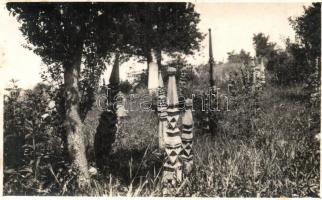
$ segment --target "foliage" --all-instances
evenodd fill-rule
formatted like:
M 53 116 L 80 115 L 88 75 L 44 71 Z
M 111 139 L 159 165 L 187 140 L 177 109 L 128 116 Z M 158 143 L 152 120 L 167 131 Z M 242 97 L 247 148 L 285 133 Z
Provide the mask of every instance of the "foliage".
M 204 112 L 200 112 L 201 103 L 194 100 L 194 162 L 195 168 L 187 182 L 177 192 L 177 196 L 228 197 L 318 197 L 320 186 L 320 164 L 319 141 L 316 136 L 320 129 L 319 100 L 312 103 L 301 80 L 305 77 L 309 77 L 316 88 L 320 86 L 318 69 L 310 71 L 305 55 L 314 49 L 287 41 L 286 50 L 275 49 L 275 44 L 270 42 L 268 36 L 257 34 L 254 41 L 258 56 L 266 56 L 269 64 L 267 69 L 272 77 L 272 84 L 267 84 L 260 93 L 253 90 L 252 67 L 248 62 L 249 56 L 248 52 L 230 53 L 229 65 L 235 68 L 229 72 L 231 78 L 216 83 L 229 98 L 229 110 L 222 109 L 215 114 L 216 135 L 202 134 Z M 65 108 L 63 76 L 64 70 L 60 62 L 49 62 L 42 75 L 43 80 L 51 86 L 40 84 L 35 88 L 17 96 L 13 93 L 6 97 L 4 105 L 4 194 L 9 195 L 80 195 L 76 185 L 77 174 L 73 171 L 64 154 L 64 129 L 63 125 Z M 90 42 L 84 50 L 80 80 L 82 111 L 91 113 L 83 116 L 85 125 L 84 135 L 88 137 L 94 136 L 99 123 L 103 134 L 108 136 L 97 138 L 111 154 L 105 171 L 98 171 L 91 166 L 91 187 L 87 189 L 85 195 L 134 196 L 161 196 L 161 180 L 163 156 L 158 148 L 157 139 L 157 118 L 154 111 L 138 111 L 130 112 L 128 117 L 118 121 L 118 135 L 108 134 L 116 129 L 114 114 L 113 119 L 98 109 L 89 110 L 86 106 L 93 102 L 99 76 L 104 69 L 102 51 L 95 48 L 102 48 L 108 43 L 94 45 L 95 38 Z M 209 65 L 191 66 L 179 55 L 173 60 L 165 65 L 178 67 L 177 80 L 182 79 L 182 72 L 186 67 L 187 78 L 184 95 L 188 96 L 192 94 L 203 96 L 209 91 Z M 20 17 L 28 23 L 44 20 L 44 24 L 29 25 L 45 35 L 39 37 L 46 40 L 57 35 L 57 44 L 47 43 L 37 50 L 41 54 L 48 54 L 48 60 L 62 59 L 64 54 L 51 55 L 52 47 L 68 47 L 67 42 L 60 44 L 67 35 L 46 33 L 51 27 L 47 27 L 53 19 L 41 12 L 34 16 L 28 12 L 35 12 L 24 6 L 17 13 L 24 11 L 26 15 Z M 80 8 L 84 13 L 77 17 L 70 5 L 55 8 L 56 4 L 45 3 L 36 8 L 49 12 L 52 5 L 55 12 L 70 12 L 78 21 L 63 19 L 63 26 L 77 32 L 77 25 L 87 12 L 85 7 Z M 127 16 L 118 13 L 123 5 L 114 7 L 116 22 L 111 29 L 124 32 L 123 28 L 135 26 L 126 20 L 135 16 L 131 13 Z M 112 34 L 107 37 L 113 38 L 121 44 L 126 40 L 130 41 L 127 35 L 115 38 Z M 101 15 L 107 17 L 105 11 L 96 10 L 99 14 L 92 19 L 102 20 Z M 305 15 L 297 19 L 304 19 L 316 9 L 308 8 Z M 125 91 L 130 90 L 130 85 L 125 81 L 120 88 Z M 109 50 L 119 48 L 121 52 L 122 45 L 112 43 Z M 26 29 L 25 34 L 32 38 L 35 32 Z M 89 10 L 93 13 L 97 4 L 93 3 Z M 103 28 L 102 34 L 106 34 L 107 29 Z M 13 89 L 17 90 L 18 86 L 14 85 Z M 125 26 L 117 26 L 118 22 Z M 316 95 L 320 100 L 320 93 Z M 223 66 L 217 65 L 217 69 Z
M 290 22 L 296 33 L 296 34 L 300 41 L 300 44 L 304 47 L 306 52 L 307 52 L 305 55 L 311 63 L 312 65 L 315 61 L 316 57 L 320 57 L 321 53 L 321 4 L 319 3 L 311 3 L 313 4 L 307 7 L 304 7 L 304 14 L 301 16 L 293 18 L 289 18 Z
M 139 90 L 137 89 L 142 89 L 147 88 L 148 80 L 148 73 L 146 69 L 142 70 L 142 74 L 141 72 L 136 79 L 135 79 L 133 83 L 133 87 L 134 91 Z
M 21 107 L 21 103 L 18 99 L 21 88 L 20 90 L 17 85 L 15 80 L 12 80 L 12 85 L 10 89 L 12 90 L 8 96 L 5 96 L 4 105 L 4 164 L 9 167 L 15 167 L 20 166 L 23 155 L 23 150 L 21 147 L 23 144 L 24 137 L 23 133 L 24 127 L 22 122 L 24 119 L 23 113 L 20 108 Z M 10 130 L 10 132 L 7 131 Z
M 126 94 L 129 94 L 132 88 L 132 86 L 129 82 L 128 80 L 124 81 L 121 81 L 119 85 L 119 90 Z
M 232 122 L 231 126 L 238 130 L 238 137 L 243 137 L 247 138 L 251 137 L 257 131 L 254 125 L 254 121 L 258 120 L 256 112 L 259 112 L 260 110 L 258 103 L 261 102 L 260 99 L 261 90 L 256 89 L 253 77 L 254 70 L 252 65 L 244 65 L 240 64 L 239 71 L 231 73 L 229 78 L 227 87 L 228 97 L 228 104 L 230 112 L 227 112 L 225 116 L 222 116 L 221 120 L 225 120 L 229 115 Z
M 261 109 L 253 122 L 256 131 L 250 132 L 244 120 L 253 119 L 245 109 L 251 104 L 252 99 L 243 97 L 248 90 L 241 88 L 242 92 L 235 91 L 235 102 L 238 107 L 230 107 L 230 112 L 223 112 L 218 124 L 220 132 L 214 136 L 200 134 L 201 131 L 197 125 L 201 119 L 193 111 L 195 124 L 194 135 L 194 157 L 195 169 L 191 176 L 190 181 L 177 196 L 230 197 L 278 197 L 282 196 L 291 197 L 316 197 L 319 193 L 319 143 L 314 137 L 310 129 L 311 125 L 310 114 L 313 110 L 309 109 L 303 101 L 302 87 L 268 87 L 259 97 L 264 103 L 260 105 Z M 92 188 L 88 191 L 88 195 L 133 196 L 161 196 L 160 186 L 162 165 L 162 156 L 158 149 L 157 138 L 157 120 L 154 112 L 138 112 L 129 112 L 130 116 L 121 123 L 121 133 L 117 135 L 115 144 L 113 145 L 108 174 L 99 173 L 92 179 Z M 53 167 L 53 171 L 61 186 L 56 181 L 49 169 L 38 167 L 37 179 L 46 182 L 41 187 L 33 182 L 34 175 L 23 178 L 27 172 L 22 171 L 5 169 L 4 189 L 5 194 L 70 195 L 76 195 L 80 193 L 74 187 L 73 175 L 69 173 L 69 168 L 56 166 L 55 161 L 49 162 Z M 194 82 L 202 83 L 204 77 L 200 75 Z M 45 165 L 45 158 L 40 156 L 41 160 L 39 166 Z M 239 81 L 237 85 L 242 85 L 242 81 L 239 73 Z M 47 179 L 40 179 L 44 173 Z M 34 184 L 27 185 L 27 180 Z M 12 129 L 5 129 L 6 133 Z M 27 186 L 27 190 L 21 183 Z M 31 188 L 42 188 L 40 190 Z M 50 156 L 50 160 L 55 158 Z M 41 148 L 37 149 L 42 152 Z
M 321 54 L 320 46 L 321 38 L 320 39 L 321 31 L 321 12 L 319 3 L 314 3 L 311 5 L 304 9 L 304 14 L 301 16 L 293 18 L 289 18 L 291 24 L 296 33 L 297 40 L 293 44 L 288 37 L 285 42 L 286 46 L 286 50 L 277 49 L 275 43 L 269 41 L 269 37 L 262 33 L 254 34 L 253 39 L 253 43 L 255 47 L 256 56 L 264 57 L 268 60 L 267 69 L 270 74 L 270 82 L 277 85 L 285 85 L 305 83 L 311 86 L 312 76 L 316 71 L 320 72 L 320 60 L 316 64 L 316 60 Z M 319 66 L 317 69 L 316 65 Z
M 151 48 L 159 52 L 160 53 L 162 51 L 171 55 L 171 53 L 178 52 L 186 54 L 192 54 L 194 50 L 199 50 L 200 46 L 200 43 L 204 36 L 198 31 L 197 26 L 200 20 L 199 15 L 195 10 L 193 4 L 189 3 L 185 3 L 144 3 L 130 4 L 133 15 L 133 21 L 131 21 L 132 29 L 132 34 L 137 36 L 129 42 L 136 48 L 136 55 L 143 56 L 150 60 Z
M 66 65 L 66 61 L 70 59 L 76 49 L 76 44 L 83 43 L 83 66 L 80 76 L 80 87 L 81 93 L 80 114 L 82 119 L 84 120 L 94 101 L 94 92 L 97 88 L 100 77 L 106 67 L 104 62 L 108 62 L 113 51 L 123 49 L 124 42 L 126 35 L 120 33 L 123 29 L 120 24 L 112 26 L 113 20 L 123 20 L 121 14 L 119 14 L 115 8 L 126 10 L 126 4 L 120 4 L 78 3 L 79 4 L 68 3 L 8 3 L 7 7 L 14 16 L 22 23 L 21 30 L 26 38 L 29 46 L 36 54 L 40 55 L 43 61 L 48 67 L 47 71 L 52 78 L 52 82 L 63 80 L 61 74 L 64 73 L 63 67 L 71 67 Z M 123 35 L 120 39 L 118 35 Z
M 255 48 L 256 56 L 259 57 L 267 57 L 268 59 L 273 55 L 271 55 L 274 51 L 276 44 L 271 42 L 269 42 L 269 37 L 262 33 L 258 33 L 253 35 L 253 43 Z
M 50 87 L 43 84 L 39 84 L 32 90 L 28 90 L 17 97 L 9 96 L 5 104 L 5 120 L 6 124 L 4 133 L 5 139 L 4 144 L 7 154 L 5 154 L 5 167 L 4 174 L 5 186 L 7 194 L 18 194 L 22 195 L 27 194 L 48 194 L 53 191 L 57 191 L 58 187 L 54 182 L 54 178 L 51 173 L 53 169 L 67 165 L 63 158 L 63 147 L 61 138 L 58 132 L 54 131 L 55 123 L 54 119 L 57 112 L 54 102 L 50 101 L 49 95 Z M 10 151 L 14 146 L 14 152 L 18 153 L 18 157 Z M 15 113 L 12 116 L 11 112 Z
M 309 66 L 306 57 L 306 50 L 297 43 L 292 43 L 289 38 L 285 40 L 286 48 L 284 49 L 279 49 L 275 48 L 275 44 L 271 43 L 268 36 L 265 36 L 261 33 L 254 36 L 254 45 L 258 52 L 257 54 L 264 57 L 267 61 L 266 63 L 266 67 L 268 74 L 268 81 L 273 84 L 278 85 L 283 85 L 298 84 L 302 83 L 309 77 L 312 72 L 312 67 Z
M 61 109 L 64 122 L 63 139 L 68 146 L 69 155 L 75 170 L 78 174 L 78 185 L 84 189 L 89 186 L 89 175 L 87 167 L 87 159 L 85 155 L 84 133 L 82 131 L 83 122 L 95 99 L 94 92 L 97 88 L 99 79 L 105 68 L 104 60 L 107 63 L 113 52 L 132 49 L 131 47 L 123 41 L 134 35 L 126 33 L 129 12 L 127 12 L 128 5 L 119 3 L 104 4 L 100 3 L 81 3 L 77 4 L 71 3 L 6 3 L 7 8 L 13 16 L 16 16 L 21 25 L 20 29 L 28 42 L 27 46 L 43 59 L 42 60 L 49 68 L 48 72 L 50 72 L 50 66 L 54 65 L 55 72 L 62 71 L 64 80 L 63 91 L 62 95 L 65 99 L 63 101 L 65 108 Z M 56 79 L 60 76 L 56 74 L 51 76 Z M 79 136 L 78 140 L 73 136 Z M 63 70 L 58 69 L 61 66 Z
M 299 44 L 301 51 L 302 49 L 300 56 L 299 54 L 295 55 L 295 60 L 299 63 L 304 60 L 306 69 L 306 74 L 305 78 L 307 86 L 305 89 L 311 98 L 311 103 L 314 108 L 319 108 L 320 103 L 320 99 L 321 93 L 320 94 L 321 86 L 320 78 L 321 76 L 321 14 L 321 3 L 314 3 L 304 9 L 304 15 L 294 18 L 290 18 L 290 22 L 292 26 L 296 32 L 297 36 L 300 40 Z M 319 121 L 320 116 L 319 112 L 317 112 L 315 121 Z
M 250 64 L 252 57 L 251 59 L 250 53 L 245 51 L 245 50 L 242 49 L 238 54 L 233 51 L 232 52 L 228 52 L 228 59 L 227 57 L 228 62 L 233 63 L 241 63 L 245 65 Z
M 125 38 L 124 32 L 120 34 L 123 28 L 118 20 L 123 20 L 124 15 L 117 11 L 121 9 L 126 10 L 127 5 L 119 3 L 111 3 L 107 4 L 99 3 L 14 3 L 7 3 L 7 8 L 22 24 L 21 31 L 36 54 L 40 55 L 46 64 L 58 63 L 62 64 L 71 57 L 76 49 L 76 44 L 83 43 L 86 56 L 91 53 L 100 57 L 105 57 L 106 54 L 112 52 L 117 48 L 121 49 L 123 43 L 119 42 L 119 34 Z

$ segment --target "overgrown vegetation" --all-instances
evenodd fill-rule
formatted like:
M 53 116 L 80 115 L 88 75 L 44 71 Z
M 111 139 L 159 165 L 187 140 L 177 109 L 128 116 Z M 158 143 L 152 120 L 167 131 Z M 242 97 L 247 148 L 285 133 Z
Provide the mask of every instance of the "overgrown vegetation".
M 305 9 L 304 16 L 291 20 L 301 41 L 295 44 L 287 41 L 286 50 L 277 50 L 274 43 L 270 42 L 268 37 L 261 33 L 254 35 L 253 41 L 257 55 L 267 57 L 267 74 L 269 78 L 260 90 L 254 90 L 253 69 L 250 53 L 241 50 L 239 54 L 232 52 L 228 53 L 228 63 L 217 64 L 217 77 L 222 77 L 215 82 L 222 95 L 227 96 L 219 104 L 220 111 L 213 111 L 210 121 L 216 124 L 213 134 L 202 133 L 205 112 L 201 111 L 201 101 L 194 101 L 194 169 L 188 181 L 178 188 L 176 196 L 229 197 L 318 197 L 320 192 L 320 117 L 320 60 L 316 59 L 320 54 L 320 49 L 307 28 L 306 24 L 313 21 L 315 25 L 321 23 L 315 16 L 320 14 L 320 3 Z M 106 119 L 103 111 L 94 103 L 99 94 L 98 81 L 101 73 L 105 67 L 99 64 L 102 60 L 95 58 L 95 52 L 87 52 L 86 67 L 80 71 L 80 105 L 83 137 L 90 181 L 87 189 L 79 187 L 79 174 L 72 166 L 73 160 L 69 159 L 67 153 L 67 140 L 64 125 L 66 109 L 62 66 L 53 64 L 48 66 L 42 76 L 46 84 L 39 84 L 32 90 L 21 90 L 14 81 L 9 95 L 4 99 L 4 195 L 54 195 L 161 196 L 161 179 L 164 154 L 158 147 L 158 135 L 157 116 L 154 110 L 148 111 L 133 111 L 125 118 L 117 120 Z M 188 79 L 184 87 L 184 96 L 203 96 L 209 92 L 208 65 L 191 66 L 180 56 L 173 56 L 174 60 L 165 65 L 179 68 L 177 76 L 179 80 L 184 68 Z M 105 120 L 118 129 L 115 137 L 101 138 L 111 150 L 107 165 L 102 169 L 97 169 L 99 157 L 94 153 L 97 128 Z M 123 82 L 120 87 L 124 93 L 139 93 L 127 82 Z M 187 7 L 192 18 L 198 16 L 190 12 L 193 7 Z M 141 88 L 140 95 L 149 92 Z M 172 50 L 167 42 L 164 48 Z M 197 48 L 197 44 L 192 42 L 193 47 Z M 141 81 L 145 82 L 147 78 L 143 77 Z M 197 40 L 203 37 L 199 34 Z
M 312 130 L 312 115 L 316 112 L 316 108 L 308 106 L 308 99 L 303 98 L 302 86 L 278 88 L 268 86 L 260 97 L 261 101 L 260 108 L 255 114 L 251 108 L 252 101 L 248 101 L 244 98 L 245 93 L 236 94 L 234 105 L 229 111 L 224 111 L 218 123 L 220 131 L 215 136 L 202 134 L 201 129 L 195 128 L 194 151 L 194 158 L 195 166 L 189 185 L 179 195 L 234 197 L 241 196 L 275 197 L 282 196 L 294 197 L 317 196 L 319 192 L 319 158 L 319 141 L 315 138 L 318 128 Z M 113 148 L 107 174 L 97 173 L 92 181 L 92 188 L 87 195 L 114 195 L 145 196 L 160 195 L 160 181 L 162 161 L 162 154 L 158 148 L 157 135 L 157 119 L 154 112 L 139 112 L 130 112 L 130 116 L 121 123 L 120 133 L 116 138 Z M 12 168 L 6 158 L 5 181 L 5 194 L 70 195 L 78 194 L 73 181 L 73 174 L 69 174 L 68 165 L 63 165 L 59 159 L 60 145 L 60 138 L 49 134 L 50 127 L 41 127 L 47 124 L 41 122 L 41 111 L 34 109 L 32 113 L 23 111 L 26 122 L 37 118 L 39 121 L 31 127 L 23 124 L 23 130 L 31 130 L 31 132 L 23 132 L 22 146 L 17 146 L 18 140 L 14 140 L 17 149 L 30 149 L 29 154 L 21 152 L 21 166 Z M 35 102 L 37 96 L 26 96 L 27 100 L 19 101 L 26 106 L 31 102 Z M 8 141 L 10 129 L 7 129 L 5 146 L 10 145 Z M 8 157 L 17 162 L 16 156 L 10 155 L 10 151 L 6 151 Z M 95 123 L 87 125 L 95 131 Z M 98 116 L 100 111 L 96 110 L 93 115 Z M 195 117 L 195 125 L 200 119 Z M 32 147 L 32 141 L 37 145 Z M 18 128 L 22 126 L 14 125 Z

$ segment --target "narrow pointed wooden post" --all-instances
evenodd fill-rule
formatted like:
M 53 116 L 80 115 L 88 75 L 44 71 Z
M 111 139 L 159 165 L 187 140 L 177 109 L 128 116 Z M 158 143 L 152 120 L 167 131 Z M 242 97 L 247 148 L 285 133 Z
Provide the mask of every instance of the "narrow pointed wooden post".
M 158 97 L 157 107 L 158 111 L 159 123 L 158 137 L 159 141 L 159 147 L 162 151 L 164 148 L 164 136 L 166 133 L 167 123 L 167 112 L 166 95 L 163 80 L 161 72 L 161 70 L 159 70 L 159 78 Z
M 192 103 L 193 105 L 192 99 L 187 99 L 185 102 L 185 111 L 182 120 L 182 132 L 181 136 L 182 144 L 182 150 L 180 155 L 183 162 L 183 171 L 185 176 L 188 176 L 192 170 L 193 164 L 193 155 L 192 151 L 193 139 L 193 124 L 192 107 Z
M 182 68 L 181 71 L 179 81 L 179 91 L 181 99 L 178 100 L 182 101 L 178 103 L 183 105 L 179 105 L 181 110 L 183 114 L 182 119 L 182 132 L 181 136 L 182 144 L 182 150 L 180 154 L 180 157 L 182 161 L 183 167 L 183 173 L 185 177 L 189 177 L 188 176 L 192 170 L 193 164 L 192 142 L 193 138 L 193 126 L 192 105 L 192 99 L 185 99 L 187 92 L 188 87 L 187 84 L 187 72 L 188 68 Z
M 179 116 L 177 88 L 175 75 L 176 69 L 170 66 L 168 69 L 169 78 L 168 82 L 167 101 L 168 108 L 167 109 L 167 120 L 168 124 L 165 136 L 164 137 L 166 155 L 167 155 L 164 165 L 163 178 L 162 176 L 163 195 L 167 196 L 175 193 L 175 189 L 182 180 L 182 165 L 180 160 L 179 155 L 182 149 L 182 143 L 180 135 L 180 131 L 177 124 Z
M 112 85 L 118 85 L 120 81 L 119 74 L 119 61 L 120 55 L 121 54 L 117 53 L 115 54 L 115 58 L 111 74 L 109 81 L 109 84 Z
M 207 30 L 209 31 L 209 64 L 210 84 L 211 89 L 215 91 L 216 90 L 215 85 L 214 69 L 215 65 L 213 56 L 212 43 L 211 33 L 211 29 Z
M 103 111 L 100 116 L 99 123 L 97 127 L 94 142 L 96 165 L 101 170 L 105 169 L 109 162 L 109 157 L 111 149 L 120 126 L 120 120 L 118 119 L 121 114 L 116 111 L 121 109 L 115 105 L 116 101 L 116 97 L 119 91 L 119 85 L 120 81 L 119 74 L 119 62 L 120 54 L 116 53 L 112 71 L 110 77 L 109 82 L 108 99 L 107 97 L 108 105 L 108 109 Z M 104 84 L 105 86 L 105 79 Z M 106 92 L 107 94 L 107 89 Z
M 216 94 L 215 78 L 214 73 L 214 62 L 212 46 L 211 29 L 208 29 L 209 33 L 209 79 L 210 87 L 208 93 L 210 95 L 212 95 L 212 97 L 206 95 L 205 101 L 206 113 L 205 113 L 206 115 L 204 120 L 203 131 L 205 134 L 209 134 L 213 131 L 212 129 L 214 128 L 210 127 L 210 114 L 209 112 L 210 104 L 216 102 L 210 102 L 211 99 L 214 100 L 216 99 L 214 95 Z
M 120 119 L 127 116 L 127 112 L 125 108 L 126 100 L 126 99 L 125 95 L 121 92 L 119 87 L 120 83 L 120 76 L 119 69 L 120 65 L 119 63 L 120 55 L 118 52 L 115 54 L 115 58 L 112 70 L 109 81 L 109 88 L 111 89 L 111 93 L 110 98 L 111 106 L 113 106 L 113 109 L 112 109 L 117 115 L 118 119 Z
M 109 103 L 114 103 L 115 97 L 119 91 L 120 78 L 119 73 L 119 61 L 120 55 L 121 54 L 117 53 L 115 54 L 115 58 L 113 66 L 110 77 L 109 82 L 110 94 L 109 99 Z

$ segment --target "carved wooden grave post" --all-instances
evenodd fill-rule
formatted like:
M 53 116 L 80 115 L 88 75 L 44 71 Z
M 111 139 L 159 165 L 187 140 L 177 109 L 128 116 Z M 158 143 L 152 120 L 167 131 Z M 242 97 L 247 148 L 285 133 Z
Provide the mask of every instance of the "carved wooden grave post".
M 182 180 L 182 165 L 180 160 L 179 155 L 182 149 L 182 143 L 180 134 L 180 130 L 178 127 L 179 112 L 178 103 L 179 105 L 178 99 L 176 81 L 175 75 L 176 69 L 170 66 L 168 69 L 169 80 L 168 81 L 167 104 L 168 105 L 167 112 L 167 121 L 168 125 L 167 126 L 166 133 L 164 136 L 165 151 L 167 156 L 165 160 L 164 165 L 162 181 L 163 191 L 163 195 L 169 195 L 174 194 L 177 186 Z
M 164 138 L 166 133 L 167 123 L 168 125 L 167 118 L 167 102 L 166 104 L 167 99 L 164 86 L 161 70 L 159 70 L 159 79 L 158 96 L 158 100 L 157 105 L 159 121 L 158 137 L 159 141 L 159 147 L 162 151 L 164 148 Z
M 192 107 L 192 103 L 193 105 L 192 99 L 187 99 L 185 102 L 185 111 L 182 120 L 182 133 L 181 137 L 182 143 L 182 150 L 180 156 L 183 162 L 183 170 L 185 175 L 188 176 L 192 170 L 193 164 L 193 155 L 192 151 L 193 135 L 193 124 Z

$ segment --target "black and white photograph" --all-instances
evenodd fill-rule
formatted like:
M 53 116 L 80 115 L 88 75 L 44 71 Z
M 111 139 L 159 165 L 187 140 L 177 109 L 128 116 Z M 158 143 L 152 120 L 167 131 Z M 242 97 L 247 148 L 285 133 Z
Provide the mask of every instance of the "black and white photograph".
M 0 135 L 1 139 L 0 148 L 0 195 L 7 197 L 23 196 L 122 197 L 186 197 L 301 198 L 306 197 L 321 198 L 320 174 L 321 102 L 321 3 L 308 1 L 300 2 L 262 2 L 170 1 L 166 2 L 48 1 L 7 1 L 0 2 Z

